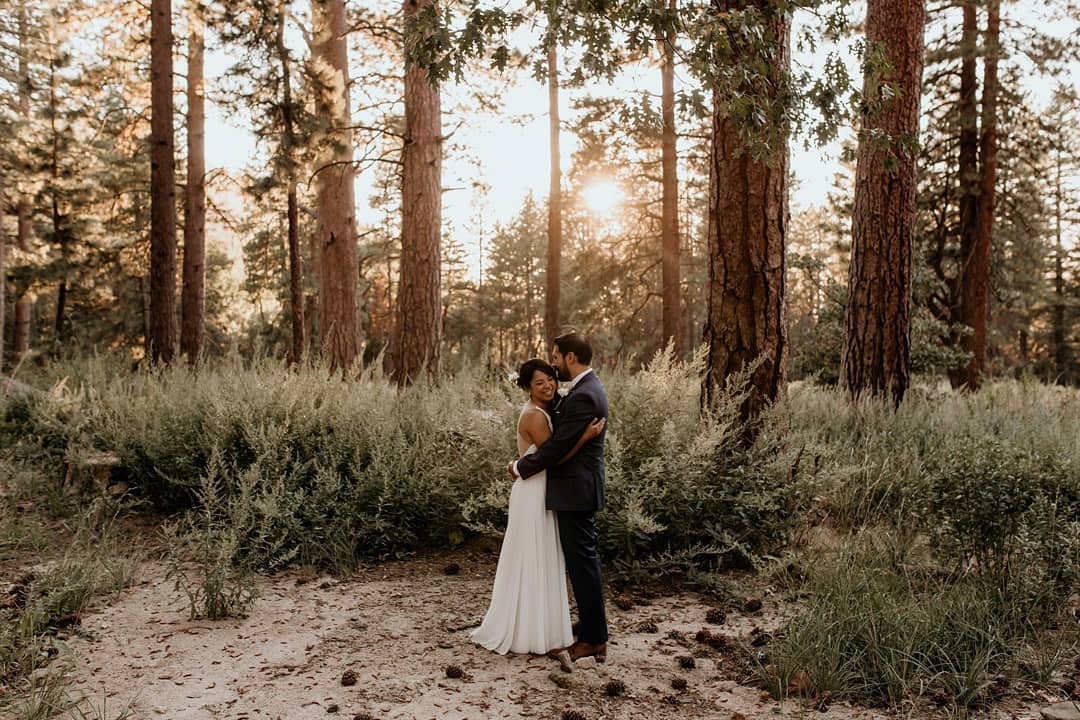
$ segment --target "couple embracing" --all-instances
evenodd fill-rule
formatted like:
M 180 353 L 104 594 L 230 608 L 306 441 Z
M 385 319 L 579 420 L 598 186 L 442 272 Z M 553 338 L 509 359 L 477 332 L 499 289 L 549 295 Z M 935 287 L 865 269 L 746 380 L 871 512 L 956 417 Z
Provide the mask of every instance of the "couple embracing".
M 529 396 L 520 413 L 517 428 L 518 459 L 507 467 L 513 478 L 507 526 L 499 558 L 490 605 L 481 626 L 472 632 L 473 642 L 498 653 L 545 653 L 559 659 L 564 670 L 572 671 L 574 661 L 592 655 L 598 663 L 605 661 L 608 637 L 594 514 L 604 506 L 604 439 L 608 405 L 605 389 L 591 367 L 592 347 L 582 335 L 571 333 L 555 339 L 550 364 L 536 358 L 523 363 L 516 382 Z M 566 584 L 568 572 L 580 615 L 577 641 L 573 638 Z M 561 399 L 557 391 L 558 380 L 570 381 L 570 391 Z

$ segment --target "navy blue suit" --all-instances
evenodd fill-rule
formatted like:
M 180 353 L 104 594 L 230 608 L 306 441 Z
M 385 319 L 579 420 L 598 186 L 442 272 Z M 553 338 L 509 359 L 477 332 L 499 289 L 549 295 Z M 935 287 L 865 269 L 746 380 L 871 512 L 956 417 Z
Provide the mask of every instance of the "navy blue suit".
M 529 477 L 543 470 L 547 470 L 546 507 L 556 512 L 563 552 L 579 612 L 579 639 L 590 644 L 606 643 L 608 637 L 595 524 L 595 512 L 604 508 L 604 442 L 606 427 L 599 436 L 587 442 L 576 455 L 563 464 L 557 464 L 575 445 L 587 427 L 594 419 L 608 416 L 608 401 L 603 387 L 595 372 L 588 372 L 556 407 L 552 418 L 554 430 L 552 437 L 536 450 L 518 461 L 517 468 L 520 477 Z

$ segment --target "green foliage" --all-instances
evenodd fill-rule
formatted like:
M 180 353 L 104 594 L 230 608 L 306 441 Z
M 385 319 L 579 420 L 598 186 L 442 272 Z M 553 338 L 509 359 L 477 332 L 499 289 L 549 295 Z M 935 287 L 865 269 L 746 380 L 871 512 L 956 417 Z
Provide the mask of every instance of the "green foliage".
M 676 362 L 669 352 L 661 352 L 638 373 L 618 375 L 608 383 L 612 413 L 607 464 L 607 508 L 598 517 L 602 555 L 610 562 L 616 574 L 636 581 L 671 573 L 692 575 L 730 565 L 750 565 L 756 556 L 776 549 L 786 541 L 796 497 L 789 470 L 790 466 L 774 439 L 766 438 L 750 449 L 742 447 L 743 428 L 738 418 L 740 384 L 735 382 L 730 396 L 711 414 L 702 416 L 699 407 L 701 354 L 691 363 Z M 710 583 L 707 575 L 694 580 Z
M 503 378 L 468 369 L 435 385 L 417 385 L 402 392 L 372 370 L 356 383 L 326 377 L 324 369 L 291 371 L 265 360 L 245 368 L 238 360 L 193 371 L 182 366 L 128 375 L 101 358 L 69 367 L 69 385 L 57 401 L 39 403 L 23 420 L 30 428 L 54 428 L 41 452 L 72 453 L 74 448 L 108 448 L 122 459 L 117 475 L 131 486 L 133 493 L 163 509 L 192 511 L 172 535 L 184 545 L 173 564 L 199 615 L 243 607 L 249 572 L 270 570 L 294 561 L 343 571 L 361 559 L 400 556 L 420 548 L 458 545 L 469 531 L 500 532 L 505 523 L 509 486 L 503 464 L 515 455 L 514 425 L 521 392 Z M 604 372 L 612 400 L 607 510 L 599 516 L 603 550 L 616 574 L 634 578 L 669 573 L 701 573 L 732 563 L 744 564 L 784 542 L 791 512 L 790 471 L 774 440 L 743 451 L 735 404 L 702 419 L 698 407 L 700 360 L 684 364 L 663 353 L 639 373 Z
M 12 682 L 28 676 L 35 670 L 46 666 L 55 652 L 51 649 L 56 643 L 52 636 L 56 629 L 84 611 L 90 601 L 96 596 L 118 592 L 132 583 L 134 562 L 121 546 L 116 527 L 118 509 L 113 501 L 100 498 L 86 506 L 76 522 L 75 534 L 66 553 L 57 560 L 47 564 L 33 575 L 25 586 L 19 607 L 0 609 L 0 682 Z M 28 703 L 40 703 L 44 698 L 34 696 L 36 689 L 23 699 Z
M 804 611 L 788 625 L 758 667 L 764 683 L 777 698 L 793 691 L 793 680 L 801 673 L 799 693 L 810 695 L 831 693 L 832 697 L 896 704 L 913 699 L 924 702 L 931 698 L 960 710 L 985 705 L 993 699 L 993 682 L 998 675 L 1026 675 L 1018 660 L 1030 652 L 1031 645 L 1050 639 L 1049 624 L 1040 604 L 1043 598 L 1008 592 L 991 579 L 973 575 L 958 577 L 939 573 L 925 547 L 912 549 L 900 534 L 870 530 L 856 535 L 834 554 L 814 562 L 806 589 L 812 596 Z
M 951 559 L 1003 582 L 1022 582 L 1013 592 L 1050 593 L 1060 605 L 1080 578 L 1080 484 L 1075 467 L 1060 451 L 1046 456 L 1004 443 L 1000 437 L 991 436 L 982 438 L 961 438 L 951 453 L 937 456 L 929 474 L 927 531 L 941 557 Z

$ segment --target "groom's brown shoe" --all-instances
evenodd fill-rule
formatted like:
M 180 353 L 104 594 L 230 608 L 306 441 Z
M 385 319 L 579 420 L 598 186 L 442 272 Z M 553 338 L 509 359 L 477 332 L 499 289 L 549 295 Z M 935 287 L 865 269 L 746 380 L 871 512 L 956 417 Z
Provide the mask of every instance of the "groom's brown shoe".
M 593 644 L 583 642 L 579 640 L 573 644 L 567 649 L 571 660 L 576 661 L 585 657 L 594 657 L 597 663 L 604 663 L 606 660 L 606 655 L 607 643 Z

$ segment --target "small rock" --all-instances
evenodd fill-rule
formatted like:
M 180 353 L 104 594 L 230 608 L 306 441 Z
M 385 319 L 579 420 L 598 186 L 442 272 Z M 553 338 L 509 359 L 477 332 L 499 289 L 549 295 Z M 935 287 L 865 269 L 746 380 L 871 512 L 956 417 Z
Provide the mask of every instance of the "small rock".
M 1040 714 L 1043 720 L 1080 720 L 1080 710 L 1074 702 L 1060 702 L 1041 709 Z
M 326 711 L 329 714 L 334 714 L 338 713 L 340 709 L 338 704 L 332 703 L 327 706 Z

